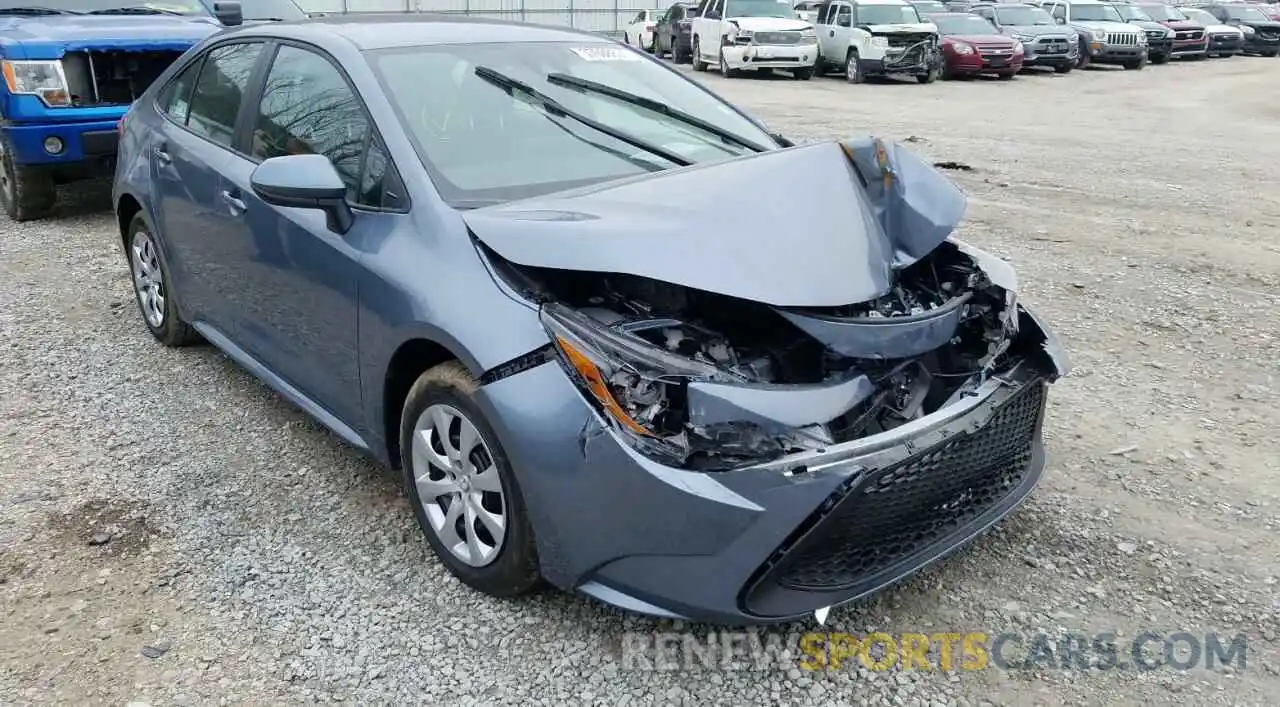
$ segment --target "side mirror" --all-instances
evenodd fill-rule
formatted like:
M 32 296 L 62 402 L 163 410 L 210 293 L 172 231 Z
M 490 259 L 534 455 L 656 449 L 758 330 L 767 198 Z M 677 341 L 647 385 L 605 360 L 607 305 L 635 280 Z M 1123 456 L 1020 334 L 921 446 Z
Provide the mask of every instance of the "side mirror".
M 240 26 L 243 22 L 242 4 L 237 0 L 216 0 L 213 4 L 213 15 L 223 26 Z
M 1055 17 L 1055 19 L 1056 23 L 1062 25 L 1062 24 L 1066 24 L 1066 19 L 1062 17 Z
M 324 211 L 328 228 L 335 233 L 344 234 L 351 229 L 354 217 L 346 200 L 347 188 L 326 156 L 313 154 L 302 154 L 271 158 L 261 163 L 251 174 L 250 181 L 253 191 L 266 203 L 283 207 L 318 209 Z

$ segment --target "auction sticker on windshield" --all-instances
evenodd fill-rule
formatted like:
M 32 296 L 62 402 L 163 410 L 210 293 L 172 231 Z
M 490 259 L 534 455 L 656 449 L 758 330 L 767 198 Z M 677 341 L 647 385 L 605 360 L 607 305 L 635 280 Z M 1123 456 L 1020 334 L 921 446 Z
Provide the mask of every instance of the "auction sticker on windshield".
M 607 46 L 592 46 L 588 47 L 571 48 L 570 51 L 586 61 L 637 61 L 641 59 L 640 55 L 626 48 Z

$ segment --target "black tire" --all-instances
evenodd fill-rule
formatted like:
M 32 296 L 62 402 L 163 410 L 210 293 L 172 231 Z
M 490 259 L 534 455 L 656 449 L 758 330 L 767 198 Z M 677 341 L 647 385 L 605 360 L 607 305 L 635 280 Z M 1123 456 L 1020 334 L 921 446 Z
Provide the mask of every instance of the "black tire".
M 1147 63 L 1145 56 L 1144 58 L 1132 61 L 1125 62 L 1123 66 L 1125 70 L 1131 70 L 1135 71 L 1142 70 Z
M 1170 60 L 1170 55 L 1166 53 L 1158 53 L 1156 54 L 1151 54 L 1149 58 L 1151 64 L 1161 65 L 1166 63 Z
M 1280 55 L 1280 50 L 1273 50 L 1262 54 L 1262 56 L 1270 58 L 1274 58 Z
M 688 60 L 688 56 L 679 50 L 679 47 L 677 38 L 673 36 L 671 40 L 671 54 L 673 62 L 678 64 L 683 63 Z
M 526 513 L 522 495 L 509 462 L 494 431 L 474 401 L 478 383 L 460 362 L 451 361 L 426 370 L 410 389 L 401 413 L 400 434 L 401 460 L 405 489 L 421 529 L 428 543 L 447 570 L 465 584 L 490 596 L 505 598 L 524 594 L 536 588 L 541 582 L 535 538 Z M 455 557 L 440 541 L 430 523 L 415 482 L 412 448 L 414 426 L 419 416 L 432 404 L 445 404 L 464 415 L 476 429 L 488 452 L 499 479 L 506 502 L 507 521 L 503 529 L 504 539 L 496 557 L 483 566 L 472 566 Z
M 691 62 L 693 71 L 701 72 L 707 70 L 707 63 L 702 60 L 700 52 L 700 43 L 696 34 L 692 40 L 691 49 Z
M 125 255 L 129 268 L 137 305 L 144 324 L 155 339 L 167 347 L 180 347 L 200 343 L 201 337 L 188 323 L 182 320 L 169 276 L 167 265 L 158 238 L 144 216 L 140 211 L 130 222 L 125 241 Z M 141 289 L 138 285 L 139 274 L 134 252 L 135 247 L 139 247 L 144 234 L 155 254 L 148 258 L 160 272 L 160 290 L 164 303 L 162 315 L 158 324 L 149 319 L 148 312 Z
M 1073 64 L 1067 63 L 1061 63 L 1063 64 L 1058 64 L 1053 67 L 1055 72 L 1061 74 L 1066 74 L 1071 72 L 1075 68 Z
M 852 48 L 847 51 L 844 68 L 846 82 L 854 84 L 860 84 L 865 82 L 865 77 L 859 65 L 860 58 L 857 50 Z
M 624 42 L 627 46 L 631 46 L 630 37 L 629 39 L 629 34 L 628 34 L 624 32 Z
M 1082 69 L 1087 67 L 1092 63 L 1086 47 L 1081 43 L 1079 46 L 1079 51 L 1076 64 L 1076 68 L 1080 68 Z
M 1003 72 L 998 75 L 999 80 L 1011 80 L 1015 78 L 1016 72 L 1009 71 L 1011 72 Z
M 0 204 L 10 219 L 20 222 L 35 220 L 48 216 L 52 211 L 56 202 L 56 188 L 50 171 L 36 166 L 20 165 L 13 163 L 13 152 L 11 143 L 6 138 L 0 141 Z
M 812 79 L 814 72 L 814 68 L 799 68 L 801 69 L 796 69 L 792 72 L 795 79 L 803 81 L 807 81 Z
M 936 81 L 940 75 L 940 71 L 936 68 L 932 68 L 927 73 L 916 75 L 917 83 L 924 84 L 930 84 Z

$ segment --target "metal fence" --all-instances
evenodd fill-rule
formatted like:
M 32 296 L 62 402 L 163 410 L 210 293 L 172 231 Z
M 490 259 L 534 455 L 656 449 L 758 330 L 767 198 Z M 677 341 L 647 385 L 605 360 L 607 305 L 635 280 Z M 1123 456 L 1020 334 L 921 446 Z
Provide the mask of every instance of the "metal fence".
M 306 11 L 339 13 L 356 12 L 418 12 L 456 14 L 504 19 L 545 25 L 562 26 L 600 33 L 620 38 L 626 26 L 644 9 L 665 9 L 674 0 L 300 0 L 300 4 Z

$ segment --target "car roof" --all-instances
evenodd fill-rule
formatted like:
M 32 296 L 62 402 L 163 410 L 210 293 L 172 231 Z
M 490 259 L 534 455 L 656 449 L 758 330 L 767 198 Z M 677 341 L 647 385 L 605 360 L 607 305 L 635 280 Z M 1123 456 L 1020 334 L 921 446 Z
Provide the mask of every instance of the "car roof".
M 371 50 L 413 46 L 456 44 L 502 43 L 573 42 L 588 44 L 611 44 L 612 40 L 597 34 L 572 29 L 533 25 L 505 20 L 441 14 L 397 12 L 328 15 L 293 21 L 246 26 L 223 35 L 248 35 L 287 38 L 313 42 L 335 37 L 345 39 L 361 50 Z

